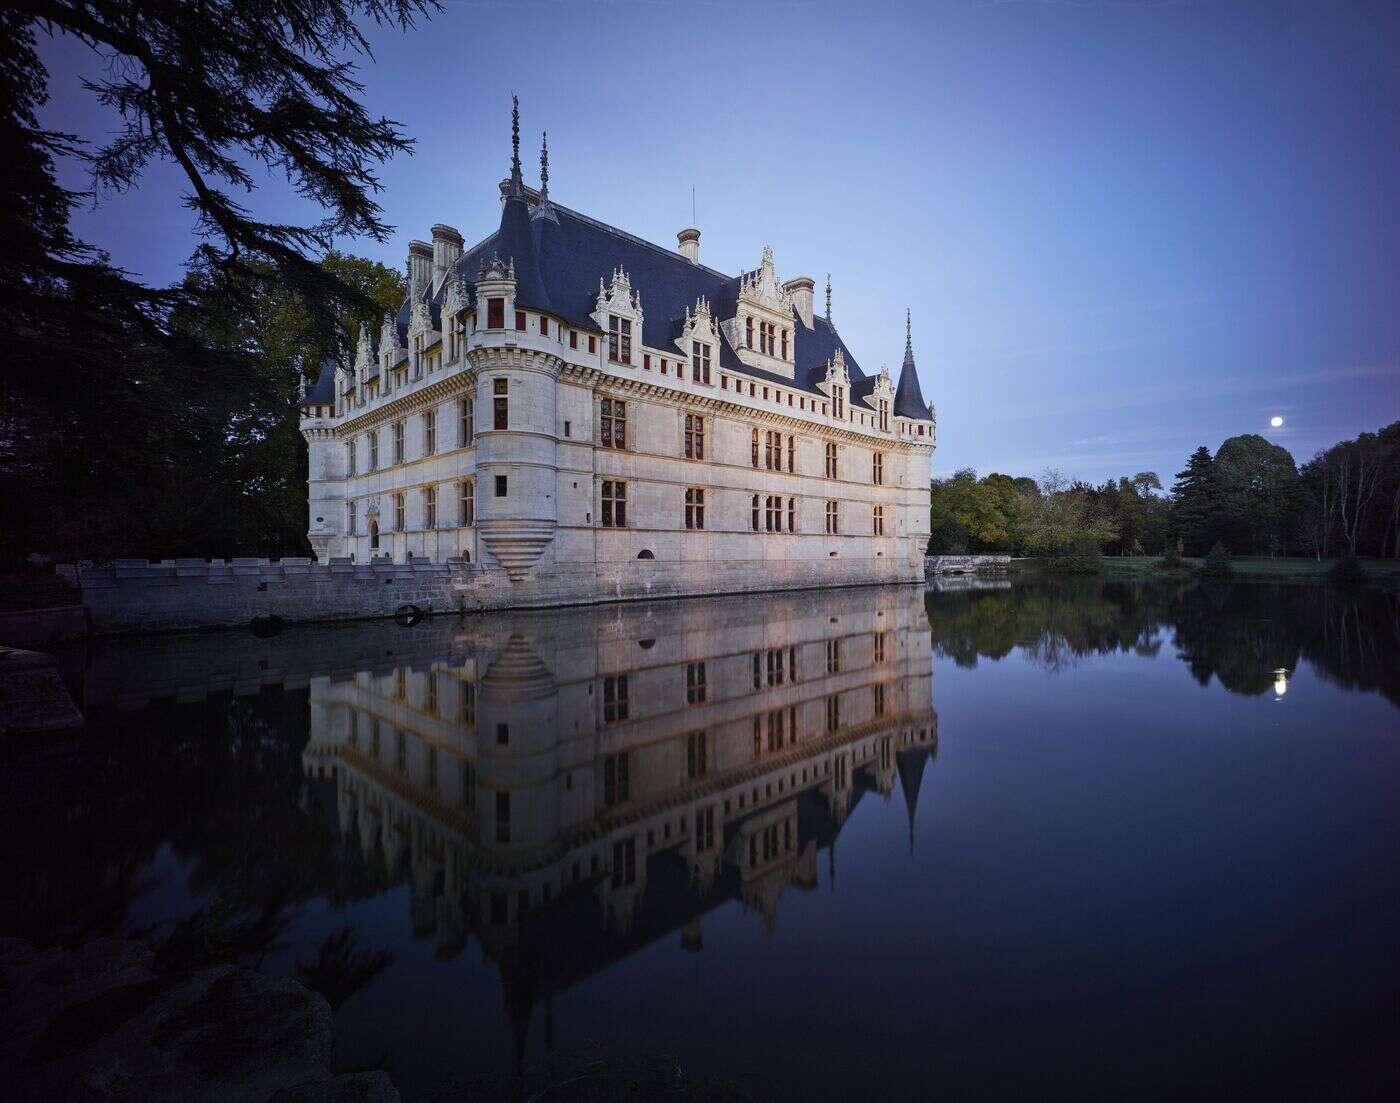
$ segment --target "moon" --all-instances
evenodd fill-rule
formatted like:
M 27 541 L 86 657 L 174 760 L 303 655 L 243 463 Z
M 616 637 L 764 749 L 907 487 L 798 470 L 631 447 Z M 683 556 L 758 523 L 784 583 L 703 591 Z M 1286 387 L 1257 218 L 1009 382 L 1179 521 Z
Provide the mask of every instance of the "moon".
M 1282 416 L 1274 415 L 1270 420 L 1270 426 L 1275 429 L 1283 427 L 1284 421 Z

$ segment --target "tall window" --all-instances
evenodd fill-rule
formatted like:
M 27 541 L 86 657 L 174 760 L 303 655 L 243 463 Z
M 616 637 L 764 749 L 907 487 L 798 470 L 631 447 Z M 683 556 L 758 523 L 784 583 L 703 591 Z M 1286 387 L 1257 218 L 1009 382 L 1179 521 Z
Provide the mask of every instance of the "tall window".
M 765 530 L 769 532 L 782 531 L 782 497 L 769 495 L 765 499 Z
M 356 535 L 357 525 L 357 503 L 353 500 L 347 503 L 347 534 L 351 536 Z
M 704 703 L 707 695 L 706 674 L 706 667 L 704 662 L 687 664 L 686 687 L 688 704 Z
M 400 420 L 393 423 L 392 430 L 393 464 L 402 464 L 405 459 L 405 431 L 404 422 Z
M 826 641 L 826 674 L 838 674 L 841 669 L 841 639 L 831 639 Z
M 626 527 L 626 509 L 627 485 L 624 481 L 604 480 L 602 484 L 602 503 L 601 524 L 606 527 Z
M 610 315 L 609 342 L 609 360 L 626 364 L 631 364 L 632 330 L 632 321 L 615 315 Z
M 494 480 L 495 484 L 495 496 L 499 498 L 503 498 L 508 496 L 508 477 L 504 475 L 496 475 Z
M 603 680 L 604 721 L 610 723 L 627 719 L 629 714 L 628 683 L 628 675 L 606 676 Z
M 627 413 L 625 400 L 602 398 L 600 402 L 600 421 L 601 443 L 603 447 L 622 449 L 626 447 L 626 431 Z
M 760 531 L 760 495 L 753 495 L 751 501 L 751 527 L 754 532 Z
M 689 779 L 704 777 L 708 770 L 708 758 L 707 735 L 703 731 L 690 734 L 687 738 L 687 774 Z
M 874 716 L 884 716 L 886 709 L 886 699 L 885 694 L 886 688 L 884 684 L 877 684 L 874 688 Z
M 880 431 L 889 431 L 889 401 L 886 399 L 879 399 L 877 405 L 879 424 Z
M 746 325 L 745 328 L 745 347 L 751 350 L 754 346 L 754 328 L 752 315 L 745 318 Z
M 711 346 L 707 343 L 692 341 L 692 381 L 707 384 L 711 383 Z
M 825 477 L 833 479 L 837 477 L 837 446 L 833 443 L 827 443 L 825 446 Z
M 756 468 L 759 466 L 760 444 L 760 432 L 758 428 L 754 427 L 751 434 L 751 460 L 752 466 Z
M 781 339 L 782 357 L 785 361 L 788 357 L 789 339 L 789 332 L 784 328 L 781 333 Z
M 459 483 L 459 524 L 464 527 L 471 526 L 474 522 L 474 480 L 468 479 Z
M 635 882 L 636 872 L 636 852 L 635 839 L 629 839 L 613 844 L 613 865 L 611 873 L 611 884 L 614 889 L 620 889 Z
M 832 400 L 834 416 L 838 419 L 844 419 L 844 402 L 845 401 L 844 388 L 840 386 L 833 386 L 832 391 Z
M 884 506 L 878 504 L 873 506 L 872 515 L 872 533 L 876 536 L 884 536 Z
M 436 424 L 435 409 L 430 408 L 423 413 L 423 447 L 425 455 L 432 455 L 436 450 Z
M 702 852 L 708 850 L 714 846 L 715 839 L 714 818 L 715 808 L 712 806 L 697 812 L 695 818 L 695 847 L 697 852 Z
M 783 435 L 776 431 L 768 431 L 765 435 L 765 465 L 768 469 L 781 471 L 783 463 Z
M 465 350 L 467 327 L 466 312 L 462 311 L 455 315 L 452 320 L 450 351 L 450 357 L 453 361 Z
M 475 728 L 476 722 L 476 687 L 474 683 L 464 681 L 461 685 L 461 696 L 459 702 L 459 722 L 467 727 Z
M 352 440 L 346 444 L 347 466 L 347 473 L 350 477 L 356 475 L 356 457 L 357 449 L 355 440 Z
M 463 447 L 472 444 L 474 437 L 474 402 L 472 398 L 468 397 L 459 400 L 459 445 Z
M 797 532 L 796 523 L 796 513 L 797 499 L 794 497 L 790 497 L 787 504 L 788 520 L 788 532 Z
M 697 459 L 704 459 L 704 418 L 699 415 L 686 414 L 684 421 L 684 453 L 686 458 Z
M 495 430 L 504 430 L 509 428 L 509 381 L 505 378 L 495 378 L 493 382 L 493 406 L 494 418 L 493 422 Z
M 405 531 L 406 527 L 406 495 L 402 492 L 397 492 L 393 496 L 395 523 L 395 530 L 401 532 Z
M 884 463 L 884 455 L 880 452 L 874 452 L 872 460 L 872 480 L 875 485 L 883 485 Z
M 827 732 L 835 732 L 839 730 L 841 725 L 839 695 L 833 695 L 827 698 L 826 710 L 827 716 Z
M 704 529 L 705 509 L 705 491 L 700 488 L 686 488 L 685 493 L 685 506 L 684 510 L 685 528 L 690 529 Z
M 515 329 L 522 332 L 526 330 L 527 326 L 527 316 L 525 311 L 521 310 L 515 310 Z
M 369 431 L 368 438 L 368 470 L 372 472 L 377 470 L 379 457 L 379 448 L 378 429 Z
M 437 486 L 428 486 L 423 489 L 424 515 L 424 528 L 435 529 L 437 525 Z
M 370 539 L 370 544 L 371 550 L 378 550 L 380 547 L 380 537 L 379 528 L 377 520 L 371 519 L 368 524 L 368 532 Z
M 487 305 L 487 329 L 504 329 L 505 325 L 504 304 L 504 298 L 489 298 Z
M 606 756 L 604 760 L 604 803 L 609 806 L 626 801 L 630 796 L 630 772 L 629 753 L 623 753 Z
M 825 533 L 834 535 L 839 533 L 839 503 L 834 500 L 827 500 L 825 508 Z
M 873 642 L 873 663 L 877 665 L 885 662 L 886 654 L 886 633 L 882 631 L 874 633 Z
M 790 473 L 795 472 L 795 435 L 789 435 L 787 439 L 787 469 Z
M 776 327 L 774 323 L 768 322 L 760 322 L 760 351 L 767 355 L 775 355 L 775 339 Z

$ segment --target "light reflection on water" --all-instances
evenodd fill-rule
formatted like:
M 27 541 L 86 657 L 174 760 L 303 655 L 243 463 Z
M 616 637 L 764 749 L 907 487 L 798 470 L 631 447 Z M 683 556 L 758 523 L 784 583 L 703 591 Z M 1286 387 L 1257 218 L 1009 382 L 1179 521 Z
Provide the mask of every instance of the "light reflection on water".
M 474 1070 L 504 1070 L 597 1043 L 615 1054 L 673 1052 L 687 1068 L 732 1075 L 772 1096 L 1152 1096 L 1203 1082 L 1299 1089 L 1348 1068 L 1356 1086 L 1393 1075 L 1394 1016 L 1379 1015 L 1400 979 L 1386 933 L 1400 914 L 1395 836 L 1400 645 L 1394 595 L 1266 586 L 1145 588 L 1095 581 L 933 591 L 904 587 L 638 604 L 421 623 L 300 628 L 267 641 L 240 634 L 121 641 L 75 658 L 73 676 L 94 735 L 48 763 L 44 795 L 9 813 L 5 930 L 45 940 L 142 929 L 156 939 L 196 908 L 238 917 L 243 960 L 302 976 L 333 998 L 342 1056 L 388 1063 L 407 1098 Z

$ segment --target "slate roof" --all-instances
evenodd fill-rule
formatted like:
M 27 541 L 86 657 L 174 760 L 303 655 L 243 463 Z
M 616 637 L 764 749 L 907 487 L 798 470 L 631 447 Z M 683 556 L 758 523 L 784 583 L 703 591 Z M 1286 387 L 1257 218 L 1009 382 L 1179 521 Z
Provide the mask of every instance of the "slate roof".
M 729 276 L 550 200 L 557 219 L 530 219 L 529 198 L 516 195 L 505 198 L 499 229 L 458 258 L 453 271 L 472 291 L 483 262 L 494 257 L 515 263 L 518 305 L 554 314 L 576 328 L 599 331 L 590 315 L 594 309 L 600 280 L 607 286 L 615 270 L 622 267 L 640 297 L 643 314 L 642 344 L 656 349 L 672 349 L 685 312 L 702 296 L 709 300 L 716 321 L 734 316 L 741 276 Z M 867 377 L 849 349 L 825 318 L 814 316 L 811 328 L 794 316 L 795 378 L 744 365 L 723 337 L 718 365 L 726 371 L 819 394 L 817 382 L 824 382 L 826 365 L 840 347 L 851 379 L 853 399 L 868 395 L 876 377 Z M 410 304 L 406 299 L 396 318 L 401 343 L 406 343 Z M 445 294 L 446 281 L 431 298 L 438 312 Z M 926 409 L 916 416 L 927 418 Z
M 907 338 L 904 358 L 896 391 L 894 406 L 894 415 L 920 420 L 927 420 L 929 416 L 928 408 L 923 398 L 913 356 L 911 339 Z
M 334 404 L 335 400 L 334 389 L 334 382 L 337 365 L 335 357 L 327 356 L 324 360 L 315 382 L 306 392 L 301 401 L 303 405 L 314 404 Z

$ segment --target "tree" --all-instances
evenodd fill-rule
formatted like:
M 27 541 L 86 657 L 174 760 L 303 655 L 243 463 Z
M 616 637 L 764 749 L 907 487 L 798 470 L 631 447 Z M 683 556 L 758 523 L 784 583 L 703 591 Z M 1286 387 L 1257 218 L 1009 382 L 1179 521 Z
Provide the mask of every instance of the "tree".
M 1214 463 L 1208 448 L 1202 444 L 1191 454 L 1184 469 L 1177 473 L 1173 488 L 1172 527 L 1174 536 L 1181 540 L 1188 554 L 1197 554 L 1206 546 L 1218 509 L 1218 500 L 1215 479 Z
M 1237 553 L 1278 554 L 1285 549 L 1298 492 L 1298 475 L 1291 453 L 1256 434 L 1245 434 L 1226 439 L 1217 451 L 1213 461 L 1214 480 L 1221 520 L 1219 525 L 1231 550 Z
M 1060 472 L 1047 469 L 1040 482 L 1038 495 L 1022 497 L 1026 512 L 1025 535 L 1026 550 L 1032 554 L 1049 556 L 1082 555 L 1087 545 L 1098 549 L 1118 536 L 1117 524 L 1080 490 L 1072 487 Z
M 39 0 L 21 12 L 0 10 L 0 171 L 7 201 L 0 213 L 0 318 L 12 362 L 26 366 L 0 394 L 0 493 L 12 504 L 0 551 L 11 562 L 34 550 L 69 556 L 188 553 L 188 547 L 152 547 L 145 539 L 151 514 L 177 515 L 210 459 L 230 446 L 223 433 L 242 405 L 264 412 L 285 391 L 285 382 L 270 379 L 245 351 L 201 344 L 196 335 L 219 326 L 214 303 L 192 285 L 153 290 L 136 282 L 68 230 L 69 211 L 79 196 L 57 185 L 56 158 L 88 157 L 99 189 L 133 187 L 152 158 L 170 159 L 185 173 L 201 236 L 199 268 L 220 275 L 219 290 L 255 296 L 275 285 L 300 297 L 325 333 L 348 302 L 366 311 L 373 303 L 305 253 L 327 251 L 337 235 L 360 234 L 382 241 L 390 232 L 370 194 L 379 188 L 372 167 L 412 146 L 391 120 L 369 116 L 357 102 L 350 55 L 369 52 L 356 18 L 404 26 L 436 6 L 431 0 L 272 0 L 257 4 L 210 0 L 147 4 L 132 0 Z M 74 137 L 40 129 L 36 112 L 48 97 L 48 76 L 34 46 L 37 27 L 73 36 L 108 57 L 107 76 L 92 87 L 102 104 L 116 112 L 122 128 L 104 148 L 91 153 Z M 226 189 L 251 190 L 257 167 L 280 172 L 325 214 L 308 227 L 261 222 L 230 197 Z

